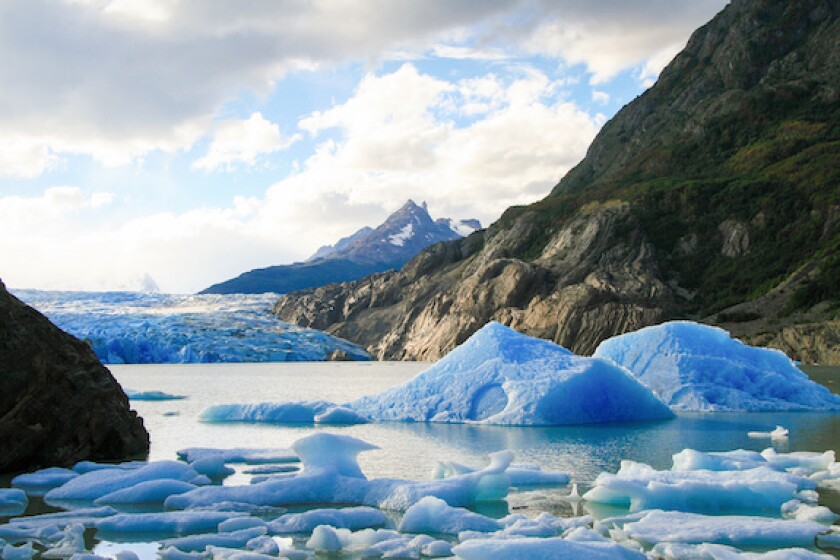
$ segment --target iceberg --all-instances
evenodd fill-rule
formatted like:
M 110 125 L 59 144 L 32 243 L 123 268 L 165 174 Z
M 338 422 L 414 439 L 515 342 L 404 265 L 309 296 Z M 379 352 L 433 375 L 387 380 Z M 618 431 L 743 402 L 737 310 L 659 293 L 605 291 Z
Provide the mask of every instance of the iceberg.
M 600 541 L 577 541 L 554 537 L 548 538 L 477 539 L 464 542 L 452 548 L 457 558 L 465 560 L 539 560 L 571 558 L 593 560 L 648 560 L 647 556 L 640 552 L 632 550 L 620 544 L 606 540 Z
M 385 526 L 388 521 L 386 516 L 378 509 L 361 506 L 339 509 L 316 509 L 305 512 L 284 515 L 269 523 L 269 529 L 272 534 L 311 533 L 318 525 L 328 525 L 332 527 L 346 529 L 354 531 L 366 528 L 380 528 Z
M 36 496 L 42 496 L 50 490 L 80 475 L 74 470 L 57 467 L 50 467 L 30 473 L 21 474 L 12 479 L 11 485 L 24 491 L 29 495 Z
M 370 360 L 371 356 L 360 346 L 316 330 L 298 327 L 281 321 L 270 313 L 277 294 L 183 295 L 125 292 L 68 292 L 29 290 L 15 290 L 16 296 L 45 315 L 60 328 L 89 343 L 101 361 L 108 364 L 244 362 L 324 361 L 336 351 L 354 360 Z
M 675 411 L 761 411 L 840 410 L 840 396 L 813 382 L 780 350 L 752 347 L 730 337 L 728 332 L 719 328 L 687 321 L 674 321 L 617 336 L 603 341 L 596 350 L 593 356 L 606 359 L 626 368 Z
M 176 452 L 179 458 L 189 463 L 193 463 L 201 459 L 212 456 L 222 456 L 224 463 L 241 463 L 251 465 L 273 465 L 279 463 L 289 463 L 298 462 L 299 458 L 293 450 L 282 448 L 212 448 L 194 447 L 182 449 Z
M 465 506 L 484 501 L 500 500 L 508 494 L 509 480 L 505 473 L 513 458 L 510 452 L 498 452 L 490 455 L 490 465 L 475 472 L 440 480 L 417 482 L 394 479 L 380 479 L 368 480 L 361 471 L 356 458 L 360 453 L 377 447 L 355 438 L 325 433 L 317 433 L 295 441 L 292 448 L 303 463 L 303 471 L 281 478 L 270 478 L 262 482 L 245 486 L 221 486 L 203 487 L 167 498 L 164 504 L 167 509 L 193 509 L 225 502 L 243 503 L 258 506 L 283 506 L 321 504 L 369 506 L 404 511 L 427 495 L 444 499 L 450 506 Z
M 142 391 L 125 388 L 122 388 L 130 400 L 154 401 L 175 400 L 181 400 L 186 398 L 186 396 L 169 394 L 158 390 Z
M 0 516 L 10 516 L 19 515 L 25 511 L 28 504 L 28 498 L 26 493 L 20 489 L 10 489 L 0 488 Z
M 790 548 L 775 550 L 764 553 L 744 552 L 730 546 L 713 544 L 699 544 L 660 543 L 651 550 L 655 558 L 665 560 L 833 560 L 832 556 L 815 552 L 801 548 Z
M 672 414 L 654 395 L 627 372 L 606 360 L 578 356 L 551 342 L 527 336 L 492 321 L 431 367 L 405 383 L 376 395 L 364 397 L 345 405 L 362 416 L 375 421 L 453 422 L 510 425 L 559 425 L 671 418 Z

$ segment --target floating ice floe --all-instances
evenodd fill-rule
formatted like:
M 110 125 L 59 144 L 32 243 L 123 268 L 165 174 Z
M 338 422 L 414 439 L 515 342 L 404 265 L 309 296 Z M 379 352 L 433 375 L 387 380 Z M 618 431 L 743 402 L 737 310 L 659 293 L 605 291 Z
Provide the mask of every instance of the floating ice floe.
M 0 488 L 0 516 L 11 516 L 18 515 L 24 512 L 28 504 L 27 494 L 22 489 L 10 489 Z
M 770 411 L 793 410 L 840 410 L 840 397 L 819 384 L 813 382 L 780 350 L 752 347 L 730 337 L 728 332 L 719 328 L 687 321 L 674 321 L 617 336 L 602 342 L 593 355 L 610 360 L 626 368 L 674 410 L 691 411 Z
M 650 558 L 657 560 L 833 560 L 833 556 L 799 548 L 789 548 L 770 551 L 765 553 L 745 552 L 729 546 L 714 544 L 698 544 L 661 543 L 652 548 Z
M 551 538 L 526 538 L 469 540 L 452 548 L 457 558 L 465 560 L 508 560 L 514 558 L 518 560 L 537 560 L 571 558 L 593 560 L 648 560 L 646 555 L 638 551 L 632 550 L 622 545 L 605 539 L 600 541 L 577 541 L 556 537 Z
M 594 487 L 582 497 L 587 501 L 627 507 L 632 511 L 640 511 L 648 509 L 663 509 L 707 513 L 766 511 L 778 512 L 783 504 L 793 499 L 808 501 L 815 498 L 816 483 L 810 479 L 764 467 L 732 471 L 689 470 L 683 471 L 658 471 L 645 464 L 631 461 L 623 461 L 617 474 L 602 473 L 596 478 Z
M 241 463 L 251 465 L 262 465 L 298 462 L 299 458 L 293 450 L 281 448 L 233 448 L 229 449 L 194 447 L 177 451 L 178 457 L 189 463 L 211 456 L 222 456 L 225 463 Z
M 213 405 L 204 410 L 199 417 L 203 420 L 210 422 L 240 422 L 328 424 L 356 424 L 368 422 L 365 418 L 348 408 L 326 401 L 302 401 L 298 402 L 276 403 L 228 404 Z
M 509 466 L 506 472 L 512 486 L 517 487 L 547 485 L 567 485 L 570 479 L 569 473 L 544 471 L 537 465 L 518 464 L 514 463 Z M 432 478 L 442 479 L 474 472 L 478 469 L 451 461 L 438 461 L 432 472 Z
M 116 468 L 95 470 L 88 472 L 70 480 L 64 484 L 47 492 L 44 498 L 48 503 L 63 501 L 93 501 L 115 492 L 125 490 L 139 484 L 151 481 L 170 480 L 190 482 L 196 479 L 200 475 L 187 464 L 175 461 L 161 461 L 147 464 L 139 468 L 125 469 Z M 143 487 L 157 496 L 160 489 L 152 485 Z
M 111 492 L 94 500 L 96 505 L 134 504 L 162 504 L 168 496 L 183 493 L 196 488 L 195 484 L 173 479 L 157 479 L 140 482 L 132 486 Z
M 51 467 L 33 472 L 19 475 L 12 479 L 11 485 L 24 491 L 29 495 L 34 496 L 42 496 L 51 489 L 61 485 L 74 478 L 80 475 L 74 470 L 56 467 Z
M 306 543 L 306 547 L 321 553 L 355 553 L 362 552 L 364 558 L 419 558 L 421 554 L 427 557 L 451 557 L 452 549 L 450 544 L 425 535 L 405 535 L 391 530 L 381 529 L 365 529 L 355 532 L 326 525 L 320 525 L 314 529 L 310 538 Z
M 370 507 L 360 506 L 338 509 L 316 509 L 305 512 L 284 515 L 269 523 L 269 528 L 272 534 L 310 533 L 319 525 L 327 525 L 337 528 L 347 529 L 353 531 L 368 528 L 381 528 L 387 524 L 387 518 L 380 510 Z
M 818 535 L 829 532 L 829 527 L 816 522 L 778 519 L 768 517 L 727 515 L 719 516 L 710 516 L 678 511 L 650 510 L 627 516 L 605 519 L 595 524 L 595 529 L 605 535 L 610 529 L 618 528 L 631 538 L 649 546 L 663 542 L 698 544 L 705 543 L 730 545 L 738 547 L 813 547 Z
M 464 531 L 493 532 L 499 530 L 502 526 L 499 522 L 490 518 L 470 511 L 464 508 L 457 508 L 449 506 L 444 500 L 428 495 L 407 509 L 399 525 L 399 531 L 410 533 L 426 533 L 455 535 Z
M 777 439 L 786 439 L 789 435 L 789 430 L 781 426 L 777 425 L 775 429 L 769 432 L 751 431 L 747 433 L 748 437 L 753 438 L 760 439 L 764 438 Z
M 125 388 L 122 388 L 130 400 L 145 401 L 158 401 L 179 400 L 186 399 L 186 396 L 170 394 L 157 390 L 142 391 Z
M 186 535 L 203 533 L 216 530 L 220 523 L 246 514 L 233 512 L 193 511 L 182 512 L 170 512 L 143 513 L 133 514 L 115 514 L 96 521 L 95 528 L 107 536 L 119 539 L 131 538 L 135 535 L 153 535 L 159 537 L 178 537 Z
M 415 482 L 393 479 L 368 480 L 362 473 L 356 458 L 359 453 L 376 447 L 355 438 L 324 433 L 317 433 L 296 441 L 292 448 L 303 463 L 303 472 L 292 477 L 268 480 L 247 486 L 204 487 L 167 498 L 164 505 L 170 509 L 183 509 L 201 507 L 223 502 L 247 503 L 259 506 L 281 506 L 307 504 L 367 505 L 384 509 L 405 510 L 425 496 L 436 496 L 455 506 L 464 506 L 483 501 L 500 500 L 508 493 L 509 481 L 505 473 L 512 460 L 512 454 L 506 452 L 492 453 L 490 466 L 476 472 L 450 478 L 425 482 Z
M 10 544 L 6 544 L 0 551 L 0 556 L 5 560 L 29 560 L 34 556 L 36 552 L 31 542 L 26 543 L 18 546 L 14 546 Z

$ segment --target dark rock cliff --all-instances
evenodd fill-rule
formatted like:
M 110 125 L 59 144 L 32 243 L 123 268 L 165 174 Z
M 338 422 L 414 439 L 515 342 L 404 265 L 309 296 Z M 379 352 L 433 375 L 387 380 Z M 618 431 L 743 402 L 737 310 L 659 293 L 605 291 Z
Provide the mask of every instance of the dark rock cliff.
M 149 447 L 149 437 L 140 418 L 129 407 L 128 399 L 117 382 L 86 344 L 57 328 L 42 315 L 7 292 L 0 281 L 0 472 L 12 472 L 51 466 L 70 466 L 81 460 L 114 461 L 147 454 Z
M 551 339 L 577 352 L 588 353 L 602 338 L 672 318 L 691 318 L 722 325 L 748 340 L 785 347 L 794 357 L 831 364 L 837 356 L 801 338 L 840 317 L 840 80 L 840 4 L 835 0 L 735 0 L 709 23 L 698 29 L 653 87 L 624 108 L 601 129 L 582 162 L 568 173 L 547 198 L 529 206 L 511 208 L 485 232 L 424 251 L 398 272 L 284 296 L 275 307 L 282 319 L 319 328 L 363 344 L 380 359 L 432 359 L 440 357 L 492 318 L 532 335 Z

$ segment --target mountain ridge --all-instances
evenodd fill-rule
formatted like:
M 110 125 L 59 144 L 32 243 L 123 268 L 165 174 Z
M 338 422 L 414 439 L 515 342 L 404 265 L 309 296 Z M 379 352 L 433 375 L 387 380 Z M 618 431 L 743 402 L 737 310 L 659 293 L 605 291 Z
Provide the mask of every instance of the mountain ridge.
M 479 234 L 421 252 L 398 273 L 378 275 L 349 284 L 291 294 L 279 300 L 274 311 L 285 320 L 322 329 L 365 345 L 376 357 L 391 359 L 437 359 L 491 319 L 535 336 L 551 339 L 579 353 L 590 353 L 603 338 L 673 318 L 690 318 L 721 325 L 746 340 L 770 344 L 782 339 L 790 355 L 828 363 L 836 358 L 807 345 L 790 326 L 801 324 L 819 325 L 824 340 L 837 339 L 831 326 L 840 309 L 840 145 L 840 4 L 829 0 L 772 1 L 736 0 L 693 34 L 684 50 L 665 68 L 656 84 L 621 110 L 602 128 L 582 161 L 563 178 L 546 198 L 531 205 L 509 208 L 498 221 Z
M 248 271 L 235 278 L 213 285 L 198 293 L 204 294 L 257 293 L 275 292 L 280 293 L 320 286 L 331 283 L 355 280 L 374 273 L 390 269 L 399 269 L 411 258 L 423 249 L 435 243 L 456 239 L 473 225 L 478 229 L 480 225 L 477 220 L 463 220 L 456 222 L 446 218 L 432 220 L 425 203 L 419 205 L 409 199 L 404 205 L 388 216 L 384 222 L 375 228 L 364 227 L 349 236 L 342 238 L 334 245 L 321 247 L 305 261 L 288 265 L 279 265 Z M 459 226 L 466 229 L 457 230 Z

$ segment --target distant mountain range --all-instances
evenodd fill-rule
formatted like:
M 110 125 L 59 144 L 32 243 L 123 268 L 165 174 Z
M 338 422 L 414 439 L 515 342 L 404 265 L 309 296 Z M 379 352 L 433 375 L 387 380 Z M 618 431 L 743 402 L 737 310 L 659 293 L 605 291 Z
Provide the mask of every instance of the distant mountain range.
M 472 219 L 456 221 L 448 218 L 432 220 L 425 203 L 419 205 L 409 199 L 401 208 L 389 216 L 382 224 L 375 228 L 365 227 L 329 246 L 322 247 L 305 262 L 274 266 L 248 271 L 235 278 L 211 286 L 199 293 L 206 294 L 256 293 L 276 292 L 281 293 L 359 279 L 371 274 L 401 267 L 422 250 L 436 243 L 460 238 L 482 228 L 479 221 Z

